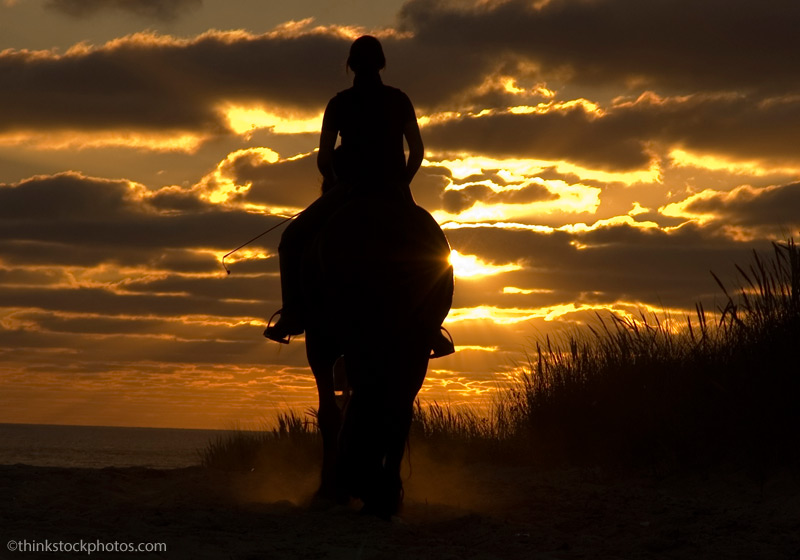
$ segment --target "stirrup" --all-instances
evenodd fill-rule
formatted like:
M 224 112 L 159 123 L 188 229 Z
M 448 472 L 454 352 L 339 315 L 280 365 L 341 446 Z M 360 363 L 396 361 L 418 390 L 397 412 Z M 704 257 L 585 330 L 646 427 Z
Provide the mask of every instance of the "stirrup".
M 432 359 L 442 357 L 455 353 L 455 347 L 454 342 L 452 336 L 449 332 L 445 327 L 441 326 L 440 329 L 440 335 L 442 339 L 446 338 L 441 334 L 441 330 L 448 338 L 444 341 L 450 344 L 446 346 L 442 345 L 437 348 L 435 344 L 431 351 L 429 358 Z
M 280 322 L 280 318 L 274 325 L 272 323 L 276 316 L 281 316 L 283 309 L 279 309 L 271 316 L 268 322 L 268 325 L 263 334 L 266 338 L 282 344 L 289 344 L 290 340 L 293 335 L 289 333 L 276 332 L 275 329 Z

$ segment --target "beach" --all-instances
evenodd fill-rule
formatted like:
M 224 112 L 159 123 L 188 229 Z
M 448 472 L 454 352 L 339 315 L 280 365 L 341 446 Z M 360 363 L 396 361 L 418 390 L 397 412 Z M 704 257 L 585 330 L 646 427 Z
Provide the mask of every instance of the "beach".
M 800 557 L 800 481 L 780 471 L 761 478 L 735 470 L 701 474 L 612 472 L 607 469 L 544 470 L 523 466 L 436 464 L 419 458 L 406 482 L 406 505 L 401 515 L 388 522 L 360 514 L 356 505 L 320 509 L 308 505 L 302 493 L 313 490 L 313 478 L 297 472 L 285 481 L 264 479 L 259 472 L 228 474 L 197 467 L 177 469 L 113 468 L 97 469 L 0 465 L 0 525 L 4 542 L 0 558 L 70 558 L 88 555 L 85 551 L 58 554 L 25 552 L 37 543 L 88 543 L 127 546 L 161 547 L 159 552 L 138 552 L 135 556 L 161 558 L 191 558 L 452 559 L 689 558 L 787 559 Z M 91 558 L 120 558 L 123 554 L 94 551 Z

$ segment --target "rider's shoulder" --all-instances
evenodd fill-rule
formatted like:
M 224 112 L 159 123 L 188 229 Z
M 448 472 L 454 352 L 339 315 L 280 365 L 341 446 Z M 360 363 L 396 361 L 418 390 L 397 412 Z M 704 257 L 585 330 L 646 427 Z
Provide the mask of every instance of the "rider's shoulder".
M 386 91 L 393 95 L 400 97 L 408 97 L 406 93 L 399 88 L 387 85 L 384 84 L 383 86 L 385 90 Z
M 363 97 L 364 93 L 355 87 L 351 87 L 338 92 L 329 101 L 328 108 L 333 111 L 344 110 L 348 107 L 359 106 L 363 101 Z M 405 92 L 398 88 L 382 84 L 377 90 L 373 90 L 370 96 L 375 96 L 375 93 L 380 92 L 377 97 L 393 105 L 408 106 L 412 106 L 410 98 Z
M 384 84 L 380 84 L 377 90 L 386 93 L 400 97 L 408 97 L 406 93 L 399 88 Z M 359 90 L 357 87 L 353 86 L 336 93 L 332 99 L 341 98 L 350 98 L 348 97 L 359 95 Z
M 383 85 L 384 97 L 386 100 L 394 106 L 403 107 L 412 107 L 411 101 L 408 95 L 400 89 L 392 86 Z

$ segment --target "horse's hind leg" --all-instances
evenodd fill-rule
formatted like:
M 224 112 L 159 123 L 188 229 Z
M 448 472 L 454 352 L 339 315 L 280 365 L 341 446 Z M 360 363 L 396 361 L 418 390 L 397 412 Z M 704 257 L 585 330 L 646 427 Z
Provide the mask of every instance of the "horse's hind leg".
M 339 495 L 336 472 L 338 440 L 342 419 L 341 412 L 336 403 L 333 384 L 333 367 L 340 354 L 336 347 L 330 342 L 330 337 L 321 336 L 312 330 L 306 333 L 306 349 L 308 361 L 314 375 L 318 391 L 319 404 L 318 409 L 318 423 L 323 442 L 323 452 L 320 489 L 316 492 L 319 498 L 338 499 Z

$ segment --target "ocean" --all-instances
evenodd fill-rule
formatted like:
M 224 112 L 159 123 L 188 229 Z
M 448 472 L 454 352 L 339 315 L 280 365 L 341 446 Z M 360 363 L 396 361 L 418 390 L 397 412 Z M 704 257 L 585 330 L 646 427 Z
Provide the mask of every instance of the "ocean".
M 219 430 L 176 429 L 87 426 L 7 424 L 0 424 L 0 465 L 20 464 L 46 466 L 93 468 L 137 466 L 164 469 L 185 467 L 199 464 L 198 450 L 203 449 L 208 443 L 226 432 Z

